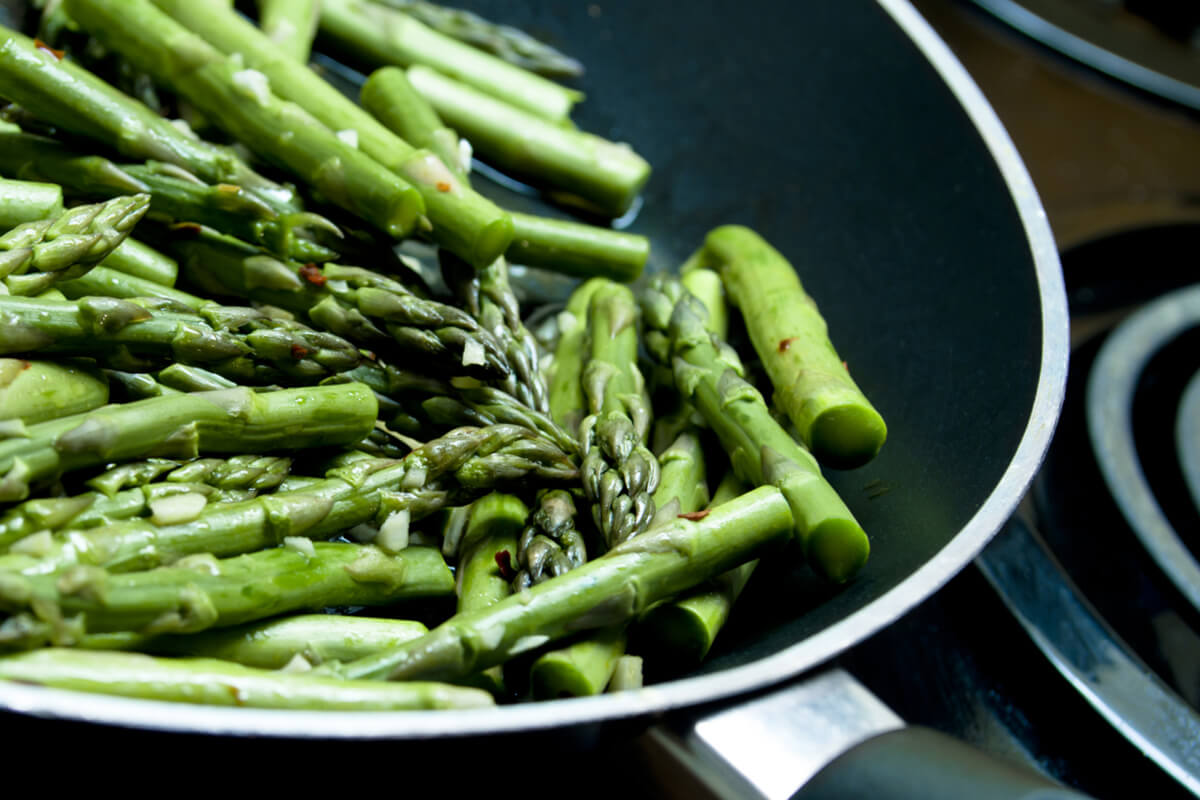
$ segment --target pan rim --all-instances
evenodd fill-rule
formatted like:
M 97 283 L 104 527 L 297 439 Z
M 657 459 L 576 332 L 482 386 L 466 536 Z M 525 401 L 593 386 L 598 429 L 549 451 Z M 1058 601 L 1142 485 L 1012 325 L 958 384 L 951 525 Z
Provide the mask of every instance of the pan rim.
M 428 739 L 551 729 L 653 715 L 767 688 L 805 673 L 892 623 L 936 591 L 975 557 L 1015 510 L 1046 454 L 1065 396 L 1069 343 L 1066 294 L 1057 249 L 1042 205 L 1028 171 L 998 117 L 961 63 L 908 0 L 876 0 L 940 75 L 978 131 L 1010 191 L 1031 249 L 1042 308 L 1042 346 L 1038 381 L 1031 414 L 1016 451 L 994 489 L 964 527 L 935 556 L 887 592 L 831 626 L 775 654 L 718 672 L 603 696 L 459 711 L 343 712 L 216 708 L 98 695 L 17 684 L 0 685 L 0 710 L 38 717 L 183 733 L 333 739 Z

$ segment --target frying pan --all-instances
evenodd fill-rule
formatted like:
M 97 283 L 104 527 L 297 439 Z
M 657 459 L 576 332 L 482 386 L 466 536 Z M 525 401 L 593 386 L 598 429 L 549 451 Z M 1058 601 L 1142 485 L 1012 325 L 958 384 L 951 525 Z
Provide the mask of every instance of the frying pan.
M 37 717 L 176 732 L 299 739 L 419 741 L 562 731 L 652 718 L 670 711 L 746 695 L 807 673 L 906 613 L 970 562 L 1013 511 L 1044 454 L 1064 392 L 1067 356 L 1067 310 L 1056 251 L 1033 185 L 1001 125 L 961 66 L 906 0 L 637 2 L 633 0 L 582 2 L 463 0 L 459 4 L 543 36 L 582 60 L 589 71 L 579 84 L 590 96 L 575 115 L 580 126 L 633 144 L 656 168 L 631 230 L 653 237 L 650 270 L 674 269 L 715 225 L 738 222 L 756 229 L 791 260 L 827 318 L 834 340 L 860 385 L 889 421 L 890 439 L 875 462 L 856 470 L 828 474 L 872 538 L 872 559 L 856 579 L 842 588 L 824 585 L 803 567 L 774 564 L 755 576 L 708 662 L 692 674 L 627 693 L 475 711 L 352 714 L 216 709 L 90 696 L 16 685 L 0 685 L 0 708 L 17 713 L 6 726 L 19 734 L 22 719 Z M 537 208 L 537 199 L 479 182 L 481 189 L 517 209 Z

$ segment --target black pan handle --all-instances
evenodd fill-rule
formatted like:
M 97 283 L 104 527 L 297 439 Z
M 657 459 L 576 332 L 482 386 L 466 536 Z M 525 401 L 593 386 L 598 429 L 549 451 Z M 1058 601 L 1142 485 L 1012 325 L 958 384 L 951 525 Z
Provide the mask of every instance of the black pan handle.
M 1087 796 L 1065 787 L 1024 766 L 1000 760 L 949 736 L 928 728 L 910 726 L 879 735 L 859 744 L 835 759 L 808 781 L 793 797 L 797 800 L 845 800 L 849 798 L 871 798 L 875 800 L 1057 800 L 1085 800 Z
M 1088 796 L 1072 790 L 1027 766 L 1004 761 L 930 729 L 907 725 L 848 672 L 834 667 L 757 696 L 673 719 L 647 733 L 647 745 L 680 763 L 717 798 L 780 800 L 858 800 L 1085 800 Z

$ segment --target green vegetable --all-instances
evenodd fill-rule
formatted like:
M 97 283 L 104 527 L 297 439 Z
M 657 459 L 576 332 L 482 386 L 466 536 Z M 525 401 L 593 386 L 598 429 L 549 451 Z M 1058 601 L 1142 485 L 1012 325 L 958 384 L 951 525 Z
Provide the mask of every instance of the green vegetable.
M 358 61 L 368 61 L 377 66 L 424 64 L 547 119 L 565 121 L 572 106 L 584 98 L 580 92 L 566 88 L 509 64 L 433 30 L 410 16 L 376 4 L 359 0 L 321 0 L 320 33 Z
M 20 224 L 59 216 L 63 213 L 63 197 L 61 187 L 48 183 L 23 180 L 12 180 L 0 179 L 0 233 Z
M 344 664 L 333 673 L 349 678 L 385 678 L 393 680 L 454 680 L 500 663 L 512 657 L 574 633 L 617 625 L 636 617 L 651 605 L 759 555 L 762 551 L 787 537 L 793 525 L 785 496 L 773 487 L 761 487 L 717 508 L 698 522 L 681 518 L 620 545 L 555 580 L 546 581 L 479 611 L 456 615 L 424 635 L 388 652 Z
M 408 69 L 408 78 L 447 123 L 468 139 L 484 160 L 529 182 L 576 196 L 598 211 L 616 217 L 627 212 L 650 176 L 651 166 L 628 146 L 548 121 L 429 68 L 418 66 Z
M 114 461 L 157 455 L 193 457 L 201 453 L 257 453 L 277 450 L 353 444 L 373 429 L 378 405 L 372 392 L 364 385 L 355 383 L 257 393 L 245 388 L 157 398 L 103 408 L 28 426 L 23 437 L 0 440 L 0 501 L 22 500 L 29 496 L 30 487 L 69 471 Z
M 108 400 L 108 384 L 96 371 L 85 364 L 6 358 L 0 358 L 0 422 L 16 421 L 29 425 L 60 417 L 86 412 L 104 405 Z
M 259 24 L 264 34 L 280 51 L 298 63 L 306 64 L 309 58 L 319 19 L 319 10 L 320 0 L 258 0 L 259 14 Z
M 35 685 L 154 700 L 249 708 L 357 711 L 456 709 L 485 707 L 494 704 L 489 694 L 478 689 L 427 683 L 350 682 L 316 676 L 254 669 L 213 659 L 160 659 L 145 655 L 55 648 L 0 658 L 0 679 Z
M 325 198 L 390 235 L 401 238 L 413 231 L 425 209 L 419 193 L 410 185 L 349 144 L 299 106 L 274 95 L 261 73 L 243 67 L 173 20 L 148 0 L 63 0 L 69 14 L 107 46 L 183 95 L 208 117 L 251 148 L 265 160 L 286 169 L 312 185 Z M 128 25 L 129 18 L 138 19 L 138 26 Z
M 708 233 L 698 263 L 719 272 L 733 304 L 743 310 L 747 331 L 773 385 L 775 402 L 785 411 L 803 441 L 821 461 L 835 467 L 856 467 L 874 457 L 887 438 L 884 420 L 858 388 L 829 339 L 827 325 L 814 302 L 803 289 L 795 269 L 779 253 L 753 231 L 740 226 L 725 226 Z

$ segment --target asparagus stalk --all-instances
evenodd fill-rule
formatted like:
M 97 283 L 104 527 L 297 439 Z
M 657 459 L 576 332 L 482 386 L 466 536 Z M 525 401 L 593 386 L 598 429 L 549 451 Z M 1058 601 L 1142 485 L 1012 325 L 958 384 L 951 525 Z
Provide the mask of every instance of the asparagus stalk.
M 0 131 L 0 172 L 28 181 L 35 181 L 58 185 L 81 195 L 105 197 L 146 192 L 150 188 L 127 173 L 110 160 L 101 156 L 81 154 L 52 139 L 23 132 L 18 130 Z
M 286 56 L 301 64 L 307 64 L 319 21 L 319 10 L 320 0 L 258 0 L 259 24 L 266 37 Z
M 149 205 L 149 196 L 140 194 L 115 199 L 106 202 L 73 208 L 54 218 L 25 223 L 10 230 L 0 237 L 0 272 L 9 293 L 16 295 L 37 295 L 59 282 L 79 277 L 112 253 L 142 217 Z
M 0 501 L 25 500 L 31 486 L 69 471 L 114 461 L 157 455 L 193 457 L 201 453 L 254 453 L 322 446 L 347 445 L 359 441 L 373 428 L 378 407 L 374 395 L 366 386 L 354 383 L 257 393 L 245 388 L 163 397 L 101 408 L 93 411 L 27 426 L 25 438 L 0 440 Z
M 566 120 L 572 106 L 584 98 L 580 92 L 566 88 L 514 66 L 435 31 L 410 16 L 376 4 L 359 0 L 323 0 L 321 7 L 320 32 L 341 50 L 353 55 L 355 60 L 372 62 L 375 66 L 424 64 L 547 119 L 558 121 Z
M 255 622 L 229 628 L 212 629 L 195 634 L 163 634 L 132 643 L 138 650 L 157 655 L 215 658 L 261 669 L 282 669 L 294 663 L 297 655 L 313 667 L 329 661 L 353 660 L 393 647 L 428 632 L 426 626 L 419 622 L 408 620 L 326 614 L 300 614 L 293 616 Z
M 362 85 L 360 92 L 360 104 L 386 127 L 414 146 L 432 151 L 460 180 L 467 181 L 470 168 L 469 148 L 464 149 L 456 132 L 446 127 L 430 105 L 409 82 L 404 71 L 398 67 L 388 66 L 375 70 Z
M 743 310 L 748 333 L 774 387 L 774 400 L 788 416 L 802 440 L 821 461 L 835 467 L 855 467 L 873 458 L 886 440 L 886 426 L 881 416 L 860 391 L 829 339 L 827 325 L 814 302 L 804 291 L 796 271 L 781 254 L 750 229 L 738 226 L 725 226 L 709 232 L 698 262 L 719 272 L 733 304 Z
M 841 582 L 850 579 L 865 563 L 869 550 L 868 538 L 834 489 L 823 478 L 815 458 L 775 421 L 760 393 L 741 377 L 742 367 L 735 353 L 705 328 L 706 309 L 692 294 L 684 292 L 672 311 L 669 330 L 676 386 L 703 416 L 729 454 L 735 473 L 749 485 L 771 484 L 780 488 L 790 502 L 795 520 L 795 535 L 811 565 L 831 580 Z
M 416 0 L 378 0 L 417 19 L 434 30 L 488 52 L 517 67 L 552 78 L 571 78 L 583 75 L 583 67 L 577 60 L 565 55 L 549 45 L 512 26 L 493 23 L 471 12 Z
M 104 267 L 140 280 L 152 282 L 168 288 L 173 287 L 178 276 L 178 265 L 174 260 L 147 245 L 132 238 L 126 238 L 100 263 Z M 151 209 L 155 203 L 151 195 Z
M 92 410 L 108 403 L 108 383 L 93 369 L 84 364 L 5 358 L 0 358 L 0 422 L 16 421 L 28 425 Z
M 296 104 L 281 99 L 273 93 L 261 72 L 244 68 L 172 19 L 148 0 L 64 0 L 67 11 L 94 36 L 140 68 L 161 79 L 263 159 L 284 168 L 303 179 L 328 200 L 392 236 L 401 237 L 411 233 L 425 209 L 419 193 L 412 186 L 345 141 Z M 137 18 L 138 26 L 127 25 L 129 18 Z
M 0 133 L 0 171 L 59 184 L 72 194 L 87 197 L 106 197 L 143 192 L 151 195 L 151 214 L 171 221 L 203 224 L 261 245 L 274 253 L 307 261 L 324 261 L 333 258 L 333 251 L 296 234 L 308 228 L 320 229 L 340 237 L 341 231 L 325 217 L 307 212 L 283 212 L 258 194 L 232 183 L 209 184 L 177 164 L 160 161 L 120 165 L 100 156 L 83 155 L 54 140 L 17 131 Z M 140 277 L 152 277 L 138 271 Z
M 145 569 L 201 552 L 224 557 L 268 547 L 288 537 L 329 538 L 361 525 L 382 525 L 397 512 L 415 520 L 451 505 L 469 503 L 493 488 L 517 485 L 532 476 L 553 484 L 577 479 L 577 471 L 562 453 L 525 430 L 506 425 L 479 429 L 461 428 L 412 450 L 402 461 L 370 458 L 332 469 L 324 480 L 308 482 L 295 489 L 237 502 L 208 505 L 199 503 L 169 519 L 134 519 L 85 531 L 63 531 L 42 552 L 30 557 L 0 556 L 0 570 L 34 575 L 52 573 L 79 564 L 99 565 L 113 572 Z
M 585 343 L 587 332 L 587 313 L 593 296 L 604 283 L 603 279 L 596 278 L 583 283 L 572 292 L 559 322 L 561 330 L 550 372 L 549 385 L 549 401 L 551 414 L 555 421 L 571 433 L 576 433 L 582 420 L 585 403 L 582 382 Z
M 626 542 L 561 577 L 544 582 L 482 610 L 456 615 L 427 634 L 390 651 L 342 665 L 335 673 L 347 678 L 385 678 L 394 680 L 455 679 L 498 664 L 507 659 L 573 633 L 614 626 L 635 617 L 651 605 L 755 557 L 788 536 L 792 527 L 791 513 L 783 493 L 773 487 L 761 487 L 717 508 L 701 520 L 678 518 L 656 530 Z
M 583 489 L 591 505 L 593 517 L 609 548 L 645 530 L 655 515 L 653 495 L 660 479 L 660 468 L 654 455 L 645 445 L 650 423 L 650 409 L 641 376 L 636 364 L 638 343 L 638 308 L 631 291 L 622 285 L 606 282 L 596 289 L 588 308 L 588 355 L 582 372 L 582 383 L 589 413 L 581 423 L 580 439 L 583 445 Z
M 506 375 L 509 369 L 503 349 L 487 331 L 467 313 L 453 306 L 420 298 L 398 281 L 365 269 L 334 264 L 304 265 L 269 258 L 248 245 L 223 237 L 204 235 L 172 243 L 187 278 L 207 290 L 220 294 L 233 294 L 305 315 L 312 324 L 362 346 L 399 359 L 416 359 L 436 373 L 492 379 Z
M 506 252 L 506 257 L 512 262 L 555 271 L 579 277 L 605 277 L 624 282 L 633 281 L 641 272 L 649 253 L 649 241 L 645 237 L 580 223 L 511 212 L 514 231 L 513 239 Z M 364 106 L 388 127 L 410 142 L 432 150 L 464 181 L 468 180 L 470 146 L 459 140 L 457 133 L 444 125 L 431 105 L 409 82 L 403 70 L 395 67 L 384 67 L 374 72 L 362 86 L 360 97 Z
M 671 674 L 695 667 L 707 656 L 716 637 L 728 619 L 733 605 L 748 581 L 758 563 L 755 559 L 741 565 L 685 593 L 678 598 L 655 606 L 639 619 L 631 633 L 636 640 L 636 649 L 646 654 L 650 661 L 664 674 Z M 713 494 L 713 507 L 744 493 L 746 486 L 730 471 Z
M 456 571 L 458 594 L 457 612 L 468 612 L 491 606 L 511 594 L 509 575 L 501 566 L 502 559 L 516 550 L 518 535 L 529 512 L 524 503 L 517 497 L 500 493 L 492 493 L 476 501 L 470 508 L 466 529 L 458 549 L 458 567 Z M 502 670 L 497 666 L 481 672 L 471 683 L 487 690 L 494 695 L 504 694 L 505 686 Z
M 293 611 L 342 606 L 379 606 L 414 598 L 450 596 L 455 582 L 439 551 L 430 547 L 411 547 L 390 556 L 374 546 L 332 542 L 310 542 L 308 548 L 276 547 L 225 559 L 201 555 L 175 565 L 146 571 L 112 574 L 98 567 L 82 566 L 60 574 L 34 575 L 4 574 L 0 579 L 0 609 L 18 616 L 23 626 L 37 620 L 7 645 L 11 649 L 35 647 L 39 636 L 53 645 L 71 644 L 84 634 L 126 631 L 145 633 L 185 633 L 245 623 Z M 6 643 L 0 630 L 0 647 Z
M 468 139 L 485 161 L 528 182 L 581 198 L 588 207 L 615 217 L 627 212 L 650 176 L 650 165 L 627 145 L 617 144 L 597 136 L 548 121 L 429 68 L 416 65 L 408 70 L 408 78 L 447 123 Z
M 408 683 L 350 682 L 302 674 L 283 673 L 251 668 L 212 659 L 160 659 L 145 655 L 113 652 L 92 652 L 66 648 L 54 648 L 0 658 L 0 679 L 35 685 L 154 700 L 210 705 L 276 709 L 359 711 L 381 711 L 479 708 L 494 705 L 490 695 L 477 689 L 431 683 Z
M 59 216 L 63 213 L 63 196 L 61 187 L 48 183 L 25 180 L 14 180 L 0 179 L 0 232 L 28 222 Z
M 478 270 L 444 251 L 440 255 L 443 275 L 463 301 L 464 308 L 488 331 L 503 350 L 510 371 L 499 386 L 533 410 L 544 413 L 548 411 L 548 389 L 540 370 L 540 351 L 538 343 L 521 319 L 518 301 L 509 284 L 507 263 L 501 258 Z
M 587 561 L 586 543 L 575 525 L 576 507 L 570 492 L 560 489 L 543 492 L 538 499 L 538 507 L 523 528 L 515 552 L 520 568 L 512 582 L 514 589 L 520 591 L 555 576 L 564 574 Z
M 433 229 L 429 232 L 434 241 L 478 267 L 489 263 L 503 253 L 512 238 L 512 225 L 507 215 L 453 176 L 432 152 L 415 149 L 304 64 L 282 54 L 263 33 L 231 10 L 213 9 L 189 0 L 152 0 L 172 18 L 227 55 L 239 54 L 245 65 L 265 75 L 273 93 L 296 104 L 341 136 L 353 136 L 359 150 L 412 185 L 420 194 Z
M 79 277 L 56 285 L 66 299 L 79 300 L 90 297 L 103 297 L 136 300 L 140 299 L 161 301 L 167 306 L 198 311 L 214 302 L 178 289 L 122 271 L 107 268 L 107 260 Z
M 641 274 L 649 255 L 650 245 L 646 237 L 567 220 L 536 216 L 513 212 L 512 216 L 514 228 L 514 239 L 505 256 L 514 263 L 545 269 L 580 278 L 600 277 L 626 283 L 635 281 Z
M 230 379 L 257 384 L 284 382 L 314 383 L 333 374 L 350 370 L 361 362 L 360 351 L 340 337 L 247 307 L 221 306 L 212 302 L 195 311 L 151 309 L 131 301 L 104 297 L 87 297 L 73 302 L 17 297 L 0 297 L 0 354 L 31 353 L 60 353 L 91 357 L 111 365 L 131 364 L 137 366 L 175 362 L 202 365 Z
M 295 191 L 258 175 L 230 151 L 204 142 L 188 134 L 141 103 L 123 94 L 85 70 L 36 45 L 34 41 L 0 25 L 0 96 L 18 104 L 40 119 L 66 131 L 102 142 L 124 155 L 138 159 L 148 159 L 176 164 L 212 183 L 229 183 L 243 186 L 258 194 L 282 213 L 299 211 Z
M 601 693 L 610 682 L 619 659 L 624 655 L 628 639 L 625 625 L 621 624 L 595 633 L 565 647 L 550 651 L 538 657 L 531 668 L 531 690 L 536 699 L 576 696 L 588 696 Z M 658 458 L 662 468 L 662 478 L 654 498 L 659 510 L 651 529 L 681 515 L 697 511 L 708 503 L 705 463 L 699 439 L 695 431 L 687 431 L 679 436 Z

